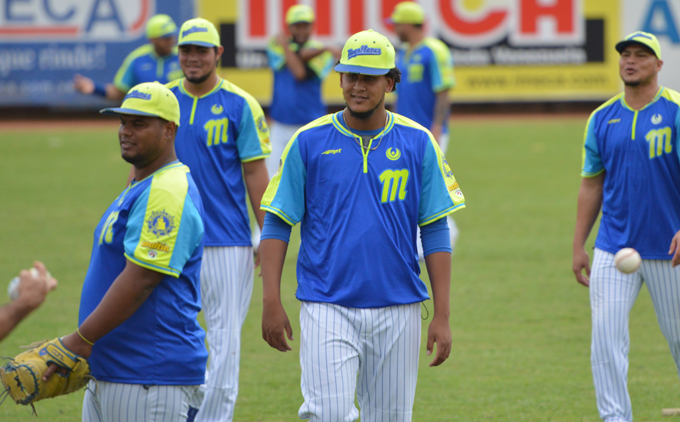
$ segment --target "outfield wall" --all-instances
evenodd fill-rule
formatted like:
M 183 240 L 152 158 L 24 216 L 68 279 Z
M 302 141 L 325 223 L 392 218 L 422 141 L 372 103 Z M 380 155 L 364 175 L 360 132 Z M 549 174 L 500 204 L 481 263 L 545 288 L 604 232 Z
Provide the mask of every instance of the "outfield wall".
M 265 49 L 268 39 L 284 29 L 283 17 L 286 9 L 297 2 L 311 5 L 317 13 L 317 36 L 324 42 L 340 46 L 353 33 L 366 28 L 381 31 L 397 41 L 386 20 L 398 0 L 220 0 L 187 0 L 5 0 L 0 12 L 0 105 L 71 106 L 97 107 L 103 100 L 74 93 L 71 84 L 73 73 L 82 73 L 100 82 L 111 81 L 118 67 L 129 51 L 144 43 L 143 22 L 154 13 L 168 13 L 179 22 L 198 15 L 213 21 L 220 31 L 225 51 L 220 66 L 220 74 L 250 92 L 265 106 L 271 99 L 272 76 L 266 65 Z M 680 90 L 680 74 L 673 71 L 680 63 L 680 0 L 420 0 L 428 15 L 426 31 L 449 44 L 454 56 L 457 84 L 451 95 L 452 101 L 461 103 L 490 102 L 601 101 L 617 93 L 621 88 L 618 72 L 618 55 L 612 46 L 627 33 L 642 29 L 657 34 L 662 44 L 665 69 L 661 74 L 661 83 Z M 342 104 L 337 75 L 333 74 L 324 82 L 323 95 L 328 103 Z

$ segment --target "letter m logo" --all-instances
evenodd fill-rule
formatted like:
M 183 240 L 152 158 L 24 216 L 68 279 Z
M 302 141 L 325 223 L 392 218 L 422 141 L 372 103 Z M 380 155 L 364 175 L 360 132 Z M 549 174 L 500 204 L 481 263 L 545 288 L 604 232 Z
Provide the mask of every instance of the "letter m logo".
M 395 201 L 398 195 L 399 200 L 404 200 L 407 192 L 406 187 L 409 176 L 409 171 L 405 168 L 400 170 L 385 170 L 379 177 L 382 184 L 382 193 L 381 202 L 384 203 Z

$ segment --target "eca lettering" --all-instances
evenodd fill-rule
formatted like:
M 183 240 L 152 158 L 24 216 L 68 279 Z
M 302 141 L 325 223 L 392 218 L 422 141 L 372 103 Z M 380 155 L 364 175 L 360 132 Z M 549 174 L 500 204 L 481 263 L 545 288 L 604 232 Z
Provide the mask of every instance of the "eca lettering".
M 142 32 L 147 19 L 154 13 L 153 0 L 3 0 L 0 4 L 0 36 L 14 37 L 25 36 L 36 36 L 46 38 L 53 36 L 66 37 L 80 37 L 90 35 L 94 33 L 100 36 L 127 33 L 131 36 Z
M 222 143 L 227 143 L 228 139 L 228 130 L 229 118 L 223 118 L 221 119 L 210 120 L 205 123 L 204 128 L 207 133 L 207 146 L 217 145 L 221 142 Z
M 382 189 L 381 202 L 386 203 L 394 201 L 398 198 L 398 199 L 403 201 L 405 198 L 407 193 L 406 188 L 409 177 L 409 173 L 408 169 L 394 170 L 389 169 L 382 172 L 379 177 L 380 181 L 382 184 Z

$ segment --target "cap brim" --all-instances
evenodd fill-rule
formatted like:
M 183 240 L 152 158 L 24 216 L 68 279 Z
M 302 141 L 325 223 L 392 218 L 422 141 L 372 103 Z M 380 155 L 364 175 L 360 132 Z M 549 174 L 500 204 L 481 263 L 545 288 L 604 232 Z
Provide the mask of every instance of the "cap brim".
M 185 41 L 178 43 L 177 46 L 186 45 L 195 45 L 205 47 L 219 47 L 216 45 L 208 42 L 198 41 Z
M 300 23 L 305 23 L 312 24 L 315 22 L 312 20 L 298 20 L 291 22 L 285 24 L 288 25 L 292 25 Z
M 635 44 L 643 46 L 650 50 L 656 57 L 656 53 L 653 48 L 646 44 L 642 42 L 635 40 L 624 40 L 622 41 L 621 41 L 615 45 L 615 49 L 620 53 L 622 53 L 625 48 L 630 45 Z
M 371 75 L 384 75 L 388 73 L 391 69 L 383 69 L 367 67 L 342 64 L 339 64 L 335 66 L 334 70 L 338 72 L 345 73 L 353 73 Z
M 158 115 L 127 108 L 108 108 L 100 110 L 100 114 L 118 114 L 135 115 L 153 117 L 160 117 Z

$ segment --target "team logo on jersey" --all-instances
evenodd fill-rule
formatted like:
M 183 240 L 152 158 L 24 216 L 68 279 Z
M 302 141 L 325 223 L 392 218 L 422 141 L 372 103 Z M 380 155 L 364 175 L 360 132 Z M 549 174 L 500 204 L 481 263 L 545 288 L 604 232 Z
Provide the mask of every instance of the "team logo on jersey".
M 157 252 L 153 250 L 149 250 L 148 253 L 149 258 L 154 259 L 157 257 Z
M 394 161 L 398 160 L 401 156 L 401 151 L 397 148 L 388 148 L 386 152 L 386 155 L 388 159 Z
M 218 104 L 214 104 L 211 109 L 211 112 L 216 115 L 218 115 L 222 113 L 223 111 L 224 110 L 222 105 Z
M 651 119 L 651 122 L 656 125 L 660 124 L 662 121 L 663 120 L 661 115 L 659 114 L 654 114 Z
M 260 116 L 257 120 L 257 127 L 258 131 L 262 134 L 264 134 L 268 133 L 268 130 L 264 116 Z M 269 142 L 268 140 L 265 142 Z
M 167 236 L 174 228 L 174 217 L 170 215 L 164 211 L 156 211 L 152 212 L 150 217 L 147 221 L 147 225 L 148 229 L 151 233 L 155 234 L 157 238 L 163 236 Z
M 143 241 L 142 243 L 142 247 L 146 247 L 150 249 L 154 249 L 159 251 L 168 252 L 170 251 L 170 247 L 165 243 L 161 242 L 153 242 Z
M 608 124 L 611 124 L 620 122 L 621 119 L 619 118 L 615 119 L 612 119 L 608 121 Z
M 322 155 L 333 155 L 341 153 L 341 149 L 331 149 L 322 153 Z

